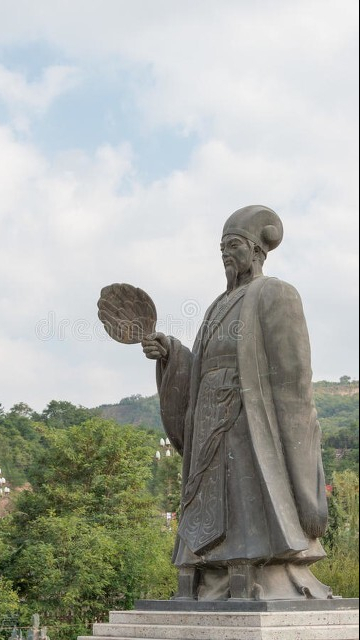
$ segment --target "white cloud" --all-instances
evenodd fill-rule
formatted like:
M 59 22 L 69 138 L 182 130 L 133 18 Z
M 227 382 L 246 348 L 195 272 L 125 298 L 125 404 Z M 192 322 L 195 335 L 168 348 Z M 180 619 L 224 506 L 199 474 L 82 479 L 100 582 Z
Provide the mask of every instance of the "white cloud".
M 43 1 L 18 1 L 23 20 L 18 19 L 12 3 L 5 0 L 0 40 L 5 43 L 42 39 L 61 49 L 81 63 L 101 60 L 144 69 L 138 98 L 143 102 L 144 116 L 162 124 L 166 121 L 201 130 L 214 120 L 219 128 L 232 127 L 234 120 L 250 114 L 257 120 L 263 117 L 270 124 L 274 115 L 277 121 L 283 113 L 302 114 L 309 105 L 312 112 L 316 102 L 324 112 L 344 103 L 344 94 L 340 90 L 356 57 L 358 3 L 353 0 L 344 3 L 339 0 L 269 1 L 265 0 L 250 3 L 246 0 L 183 0 L 180 4 L 170 0 L 134 0 L 130 4 L 125 0 L 106 0 L 106 11 L 101 0 L 78 0 L 72 3 L 62 2 L 59 6 Z
M 177 334 L 189 345 L 206 307 L 225 285 L 218 247 L 222 226 L 228 214 L 239 205 L 256 201 L 280 207 L 286 231 L 284 245 L 268 259 L 267 272 L 292 281 L 303 294 L 315 349 L 315 369 L 335 377 L 347 371 L 355 326 L 351 313 L 355 298 L 354 288 L 341 284 L 352 276 L 354 261 L 348 249 L 352 243 L 346 232 L 338 235 L 339 216 L 348 202 L 330 201 L 321 193 L 314 202 L 304 206 L 300 216 L 292 211 L 292 202 L 306 181 L 310 192 L 314 188 L 309 171 L 302 175 L 279 161 L 277 165 L 260 155 L 237 154 L 218 141 L 209 142 L 196 152 L 188 169 L 146 186 L 135 179 L 129 147 L 102 147 L 92 156 L 73 154 L 50 165 L 26 144 L 15 144 L 9 135 L 4 135 L 2 151 L 5 156 L 12 155 L 15 167 L 21 167 L 25 187 L 21 199 L 15 198 L 7 213 L 16 216 L 7 226 L 1 240 L 1 270 L 5 276 L 0 305 L 4 337 L 0 340 L 6 361 L 13 347 L 12 366 L 24 369 L 13 384 L 6 367 L 2 369 L 2 390 L 14 401 L 23 399 L 41 409 L 44 398 L 63 397 L 87 405 L 116 400 L 133 392 L 150 393 L 156 389 L 148 363 L 142 361 L 139 347 L 128 347 L 104 340 L 96 316 L 96 303 L 101 287 L 114 281 L 126 281 L 142 287 L 152 295 L 158 308 L 160 328 Z M 183 304 L 194 299 L 198 310 L 194 317 L 184 316 Z M 338 333 L 346 313 L 347 331 Z M 338 301 L 334 307 L 334 290 Z
M 53 103 L 59 96 L 75 87 L 79 81 L 79 70 L 73 66 L 57 65 L 47 67 L 43 70 L 41 78 L 33 81 L 28 81 L 23 73 L 16 71 L 11 71 L 4 66 L 0 64 L 0 101 L 4 103 L 7 107 L 11 116 L 13 125 L 16 130 L 28 133 L 30 130 L 31 118 L 35 116 L 39 117 L 46 112 Z
M 51 66 L 44 69 L 41 79 L 33 82 L 28 82 L 22 73 L 7 70 L 3 65 L 0 65 L 0 85 L 1 97 L 3 101 L 12 107 L 20 105 L 36 112 L 41 113 L 47 109 L 51 103 L 65 91 L 73 88 L 77 81 L 77 69 L 70 66 Z
M 0 42 L 13 46 L 42 39 L 62 51 L 66 64 L 46 68 L 37 81 L 30 82 L 25 75 L 0 67 L 0 84 L 13 121 L 0 128 L 0 257 L 2 280 L 0 303 L 2 361 L 11 361 L 10 367 L 0 367 L 1 402 L 7 405 L 22 400 L 39 409 L 54 396 L 89 406 L 115 400 L 132 393 L 155 391 L 153 364 L 143 360 L 140 348 L 123 346 L 99 338 L 95 304 L 102 286 L 115 281 L 130 282 L 147 290 L 157 303 L 161 328 L 180 328 L 188 345 L 208 304 L 225 287 L 218 246 L 223 223 L 232 210 L 249 203 L 262 203 L 276 209 L 285 223 L 284 243 L 268 260 L 266 272 L 294 283 L 302 293 L 312 339 L 315 378 L 357 375 L 354 342 L 356 338 L 357 157 L 354 83 L 357 3 L 319 0 L 300 2 L 182 1 L 109 1 L 63 2 L 58 7 L 49 2 L 18 0 L 17 9 L 5 0 Z M 140 179 L 131 138 L 114 145 L 105 140 L 92 152 L 72 148 L 47 158 L 39 149 L 35 141 L 19 141 L 15 128 L 31 127 L 32 118 L 47 110 L 64 91 L 70 91 L 93 64 L 105 74 L 125 67 L 133 79 L 137 103 L 141 108 L 141 127 L 195 131 L 198 141 L 184 170 L 175 171 L 169 166 L 166 175 L 146 184 Z M 182 310 L 186 300 L 195 300 L 199 310 L 189 323 Z M 49 339 L 39 340 L 38 326 L 54 332 Z

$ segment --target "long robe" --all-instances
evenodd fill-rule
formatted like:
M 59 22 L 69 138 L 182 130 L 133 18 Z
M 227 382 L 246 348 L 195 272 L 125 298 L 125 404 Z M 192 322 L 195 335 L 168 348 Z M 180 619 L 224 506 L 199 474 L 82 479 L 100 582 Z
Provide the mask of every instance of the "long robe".
M 170 355 L 166 363 L 160 361 L 157 365 L 157 378 L 163 423 L 170 439 L 183 458 L 183 497 L 178 539 L 173 558 L 176 566 L 210 565 L 219 566 L 238 562 L 265 563 L 287 560 L 310 563 L 325 555 L 316 539 L 324 533 L 327 519 L 327 508 L 320 448 L 320 432 L 312 395 L 309 339 L 299 294 L 292 286 L 277 279 L 261 276 L 228 297 L 224 293 L 210 306 L 191 352 L 176 339 L 171 339 Z

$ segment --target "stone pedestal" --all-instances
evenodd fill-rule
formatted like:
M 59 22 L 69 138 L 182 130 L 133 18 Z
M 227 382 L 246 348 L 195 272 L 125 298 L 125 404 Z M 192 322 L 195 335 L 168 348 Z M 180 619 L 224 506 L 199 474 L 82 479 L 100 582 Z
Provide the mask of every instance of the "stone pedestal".
M 94 624 L 92 636 L 80 636 L 78 640 L 144 639 L 161 640 L 357 640 L 359 636 L 358 617 L 358 600 L 306 601 L 301 603 L 293 601 L 244 602 L 236 601 L 219 602 L 139 601 L 136 610 L 125 612 L 110 612 L 109 623 Z

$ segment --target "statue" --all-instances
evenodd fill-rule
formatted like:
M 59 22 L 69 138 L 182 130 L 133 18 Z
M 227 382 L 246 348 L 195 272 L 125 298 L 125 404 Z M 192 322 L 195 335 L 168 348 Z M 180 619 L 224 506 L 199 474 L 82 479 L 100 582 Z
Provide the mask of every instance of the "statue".
M 283 236 L 282 222 L 275 212 L 265 206 L 248 206 L 233 213 L 225 223 L 220 246 L 228 287 L 208 309 L 191 351 L 174 338 L 155 331 L 156 309 L 142 290 L 132 288 L 131 301 L 119 303 L 124 285 L 114 285 L 103 290 L 98 313 L 112 336 L 121 341 L 141 341 L 146 357 L 156 360 L 156 373 L 163 423 L 169 439 L 183 458 L 183 482 L 182 509 L 173 561 L 179 569 L 179 589 L 176 598 L 207 600 L 243 599 L 258 600 L 280 599 L 332 598 L 330 589 L 318 581 L 309 570 L 309 565 L 326 556 L 318 538 L 324 534 L 327 521 L 327 506 L 320 446 L 320 431 L 312 393 L 309 339 L 300 296 L 293 286 L 262 273 L 262 267 L 268 253 L 279 245 Z M 134 327 L 135 338 L 129 337 L 129 326 Z M 115 337 L 114 328 L 124 327 Z

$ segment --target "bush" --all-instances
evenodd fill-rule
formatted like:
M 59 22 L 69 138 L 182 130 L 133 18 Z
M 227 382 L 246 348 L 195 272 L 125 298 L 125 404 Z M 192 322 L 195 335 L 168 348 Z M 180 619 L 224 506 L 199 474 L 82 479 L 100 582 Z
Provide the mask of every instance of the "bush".
M 334 595 L 339 595 L 343 597 L 358 597 L 359 593 L 359 483 L 357 475 L 353 472 L 348 470 L 341 473 L 333 473 L 333 489 L 329 499 L 329 523 L 327 532 L 323 539 L 323 543 L 328 556 L 325 560 L 313 566 L 313 572 L 320 581 L 332 588 Z

